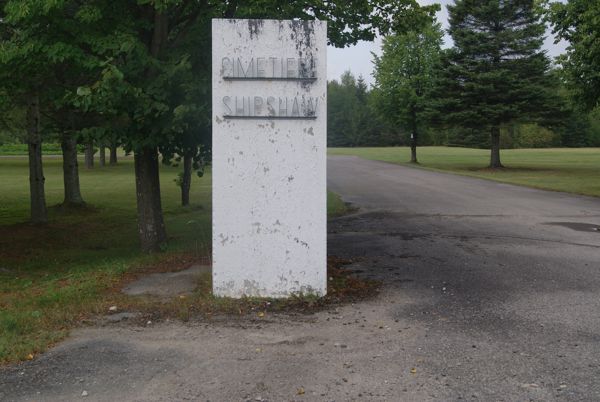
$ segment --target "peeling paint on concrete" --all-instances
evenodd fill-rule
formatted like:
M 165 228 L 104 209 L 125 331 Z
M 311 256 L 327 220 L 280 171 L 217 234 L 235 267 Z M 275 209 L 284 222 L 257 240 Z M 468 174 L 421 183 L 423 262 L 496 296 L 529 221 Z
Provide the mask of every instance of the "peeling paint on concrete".
M 284 297 L 299 293 L 325 295 L 326 288 L 326 22 L 313 21 L 238 20 L 213 20 L 213 163 L 213 290 L 216 295 L 235 297 L 249 296 Z M 279 80 L 267 79 L 265 75 L 278 76 L 275 72 L 265 73 L 265 58 L 281 61 L 281 70 L 286 60 L 297 61 L 297 81 L 293 77 L 293 70 L 281 72 Z M 224 58 L 228 58 L 228 69 L 240 59 L 236 72 L 238 80 L 225 79 Z M 304 99 L 315 100 L 311 108 L 305 109 L 307 119 L 302 119 L 302 103 Z M 287 105 L 268 101 L 268 97 L 290 100 Z M 288 112 L 274 120 L 283 107 L 289 108 Z M 236 120 L 226 117 L 239 111 L 243 110 Z M 301 80 L 308 68 L 311 78 Z M 250 106 L 263 109 L 250 111 Z

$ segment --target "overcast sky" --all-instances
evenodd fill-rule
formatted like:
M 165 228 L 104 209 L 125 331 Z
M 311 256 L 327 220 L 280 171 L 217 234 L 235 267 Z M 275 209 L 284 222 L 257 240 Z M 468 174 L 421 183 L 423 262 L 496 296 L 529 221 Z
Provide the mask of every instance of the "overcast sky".
M 373 69 L 371 52 L 381 55 L 381 41 L 378 37 L 374 42 L 360 42 L 355 46 L 340 49 L 331 47 L 328 48 L 328 80 L 338 79 L 344 71 L 349 70 L 356 76 L 362 75 L 368 83 L 373 83 L 372 72 Z M 448 29 L 448 16 L 446 5 L 455 2 L 452 0 L 418 0 L 421 5 L 436 3 L 442 4 L 441 10 L 437 14 L 437 19 L 442 25 L 444 29 Z M 553 36 L 549 30 L 543 47 L 547 50 L 549 56 L 553 58 L 563 52 L 566 46 L 564 42 L 555 45 Z M 450 38 L 447 34 L 444 38 L 444 47 L 450 47 L 452 43 Z

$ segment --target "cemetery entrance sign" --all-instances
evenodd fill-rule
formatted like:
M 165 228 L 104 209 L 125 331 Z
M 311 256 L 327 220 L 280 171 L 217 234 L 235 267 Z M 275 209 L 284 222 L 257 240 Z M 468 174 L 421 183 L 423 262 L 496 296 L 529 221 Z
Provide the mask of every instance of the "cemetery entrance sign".
M 242 20 L 216 19 L 212 22 L 213 192 L 213 293 L 220 296 L 237 297 L 247 296 L 284 297 L 299 293 L 325 295 L 327 282 L 326 269 L 326 22 L 316 21 Z

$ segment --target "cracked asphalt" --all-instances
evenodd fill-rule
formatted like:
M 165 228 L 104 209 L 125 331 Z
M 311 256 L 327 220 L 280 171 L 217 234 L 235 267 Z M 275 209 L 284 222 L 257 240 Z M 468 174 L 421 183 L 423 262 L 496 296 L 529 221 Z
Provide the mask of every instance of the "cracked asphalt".
M 422 401 L 436 400 L 525 401 L 600 401 L 600 231 L 600 199 L 543 191 L 344 156 L 328 157 L 328 187 L 359 208 L 356 213 L 329 221 L 329 255 L 353 258 L 351 268 L 361 275 L 384 282 L 377 298 L 308 315 L 271 315 L 242 319 L 218 318 L 211 321 L 163 322 L 144 326 L 122 323 L 76 329 L 70 338 L 36 360 L 0 369 L 0 401 L 118 400 L 139 401 L 197 400 L 224 401 Z

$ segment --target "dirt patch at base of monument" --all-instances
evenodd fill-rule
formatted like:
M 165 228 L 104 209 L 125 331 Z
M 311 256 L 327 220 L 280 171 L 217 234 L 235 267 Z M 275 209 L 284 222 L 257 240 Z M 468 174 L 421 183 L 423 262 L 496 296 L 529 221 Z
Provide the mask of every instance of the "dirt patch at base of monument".
M 195 281 L 194 286 L 174 286 L 170 288 L 176 293 L 168 294 L 162 290 L 158 293 L 154 291 L 164 274 L 164 280 L 173 273 L 158 274 L 154 271 L 146 276 L 135 275 L 136 283 L 130 278 L 122 283 L 120 289 L 130 293 L 113 292 L 114 308 L 105 316 L 98 318 L 102 324 L 123 321 L 106 319 L 112 315 L 125 312 L 136 313 L 135 317 L 127 315 L 127 321 L 144 325 L 148 323 L 169 319 L 178 319 L 185 321 L 192 319 L 209 320 L 217 316 L 224 318 L 230 317 L 255 316 L 262 320 L 269 313 L 290 314 L 302 313 L 310 314 L 334 305 L 356 302 L 377 295 L 381 283 L 356 277 L 352 271 L 343 267 L 354 261 L 330 256 L 328 260 L 328 294 L 322 298 L 312 295 L 294 295 L 287 299 L 280 299 L 247 297 L 236 299 L 213 296 L 210 269 L 209 267 L 195 265 L 184 270 L 178 269 L 173 271 Z

